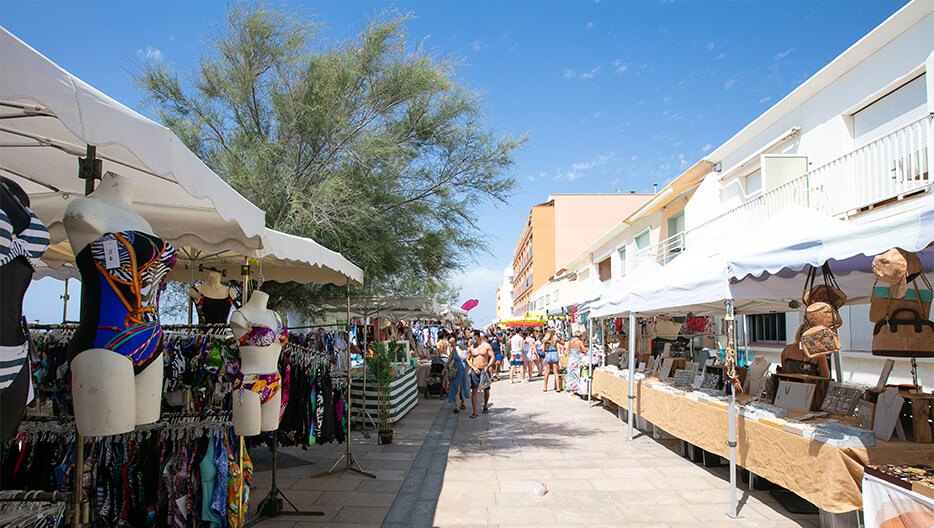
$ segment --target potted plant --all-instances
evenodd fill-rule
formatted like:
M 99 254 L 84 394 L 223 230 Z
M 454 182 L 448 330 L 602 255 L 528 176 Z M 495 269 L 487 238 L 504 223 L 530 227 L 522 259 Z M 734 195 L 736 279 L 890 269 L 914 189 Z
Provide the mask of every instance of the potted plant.
M 393 377 L 392 360 L 399 347 L 396 343 L 374 343 L 371 348 L 372 354 L 366 358 L 367 373 L 376 383 L 378 390 L 378 415 L 380 426 L 378 434 L 379 444 L 391 444 L 393 436 L 390 420 L 390 384 Z

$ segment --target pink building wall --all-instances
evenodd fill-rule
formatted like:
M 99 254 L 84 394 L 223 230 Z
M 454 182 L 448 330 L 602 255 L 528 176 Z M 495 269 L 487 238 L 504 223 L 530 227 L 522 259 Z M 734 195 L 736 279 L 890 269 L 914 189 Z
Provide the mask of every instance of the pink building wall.
M 555 271 L 559 270 L 608 231 L 625 219 L 655 195 L 648 194 L 554 194 L 548 197 L 555 202 Z

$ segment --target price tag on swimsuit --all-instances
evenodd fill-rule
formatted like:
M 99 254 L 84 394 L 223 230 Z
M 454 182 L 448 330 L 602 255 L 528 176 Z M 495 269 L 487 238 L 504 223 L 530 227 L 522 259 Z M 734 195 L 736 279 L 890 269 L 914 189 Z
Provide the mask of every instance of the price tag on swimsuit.
M 115 240 L 106 240 L 103 242 L 103 246 L 105 261 L 105 267 L 108 269 L 120 268 L 120 263 L 118 247 L 118 242 Z

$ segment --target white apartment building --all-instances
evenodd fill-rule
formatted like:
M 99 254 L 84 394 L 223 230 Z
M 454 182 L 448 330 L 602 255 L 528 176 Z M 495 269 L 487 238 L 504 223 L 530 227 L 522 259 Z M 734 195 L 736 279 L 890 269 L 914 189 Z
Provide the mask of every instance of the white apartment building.
M 934 80 L 928 73 L 934 66 L 934 1 L 916 0 L 905 6 L 705 158 L 714 165 L 685 207 L 686 247 L 702 246 L 731 233 L 742 233 L 755 228 L 790 203 L 805 206 L 846 221 L 865 222 L 912 208 L 912 198 L 932 192 L 931 165 Z M 868 305 L 851 305 L 841 310 L 845 325 L 839 330 L 846 381 L 875 383 L 883 360 L 870 355 L 872 327 L 868 320 Z M 775 363 L 782 345 L 793 339 L 801 313 L 749 316 L 747 332 L 753 350 Z M 898 361 L 891 380 L 910 381 L 908 360 Z M 918 362 L 929 384 L 934 375 L 934 361 Z
M 934 1 L 913 0 L 657 194 L 651 200 L 565 265 L 565 272 L 582 283 L 571 287 L 572 281 L 555 281 L 560 305 L 577 302 L 603 284 L 610 288 L 646 259 L 665 264 L 686 247 L 712 251 L 724 236 L 751 231 L 790 204 L 798 204 L 850 222 L 865 222 L 912 208 L 912 198 L 933 192 L 931 174 L 934 78 L 927 74 L 934 66 Z M 872 356 L 868 304 L 843 307 L 844 326 L 840 330 L 845 379 L 850 382 L 875 383 L 884 359 Z M 775 365 L 782 347 L 795 336 L 801 312 L 748 316 L 746 332 L 752 354 L 762 354 Z M 910 381 L 908 360 L 900 360 L 892 374 L 892 383 Z M 929 382 L 934 376 L 934 360 L 919 360 L 919 374 Z
M 505 267 L 503 274 L 503 279 L 501 283 L 497 288 L 496 293 L 496 310 L 495 321 L 503 321 L 513 318 L 513 285 L 514 273 L 512 265 Z

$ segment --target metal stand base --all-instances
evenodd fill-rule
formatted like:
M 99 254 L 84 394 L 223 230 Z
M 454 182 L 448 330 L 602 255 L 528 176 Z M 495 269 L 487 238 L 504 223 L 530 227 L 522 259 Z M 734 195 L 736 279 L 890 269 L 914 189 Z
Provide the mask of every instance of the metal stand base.
M 348 452 L 340 457 L 334 464 L 330 470 L 328 471 L 312 475 L 310 478 L 317 478 L 335 474 L 339 474 L 348 471 L 354 472 L 366 477 L 376 479 L 375 475 L 365 472 L 352 454 Z M 346 465 L 342 468 L 336 469 L 342 460 L 347 460 Z
M 300 511 L 282 492 L 277 486 L 276 472 L 278 459 L 278 441 L 275 432 L 272 432 L 272 440 L 271 444 L 272 456 L 272 479 L 271 488 L 268 494 L 260 502 L 256 508 L 257 516 L 248 523 L 244 524 L 244 528 L 254 525 L 266 519 L 281 516 L 324 516 L 326 512 L 320 511 Z M 283 500 L 290 505 L 294 511 L 283 511 Z

